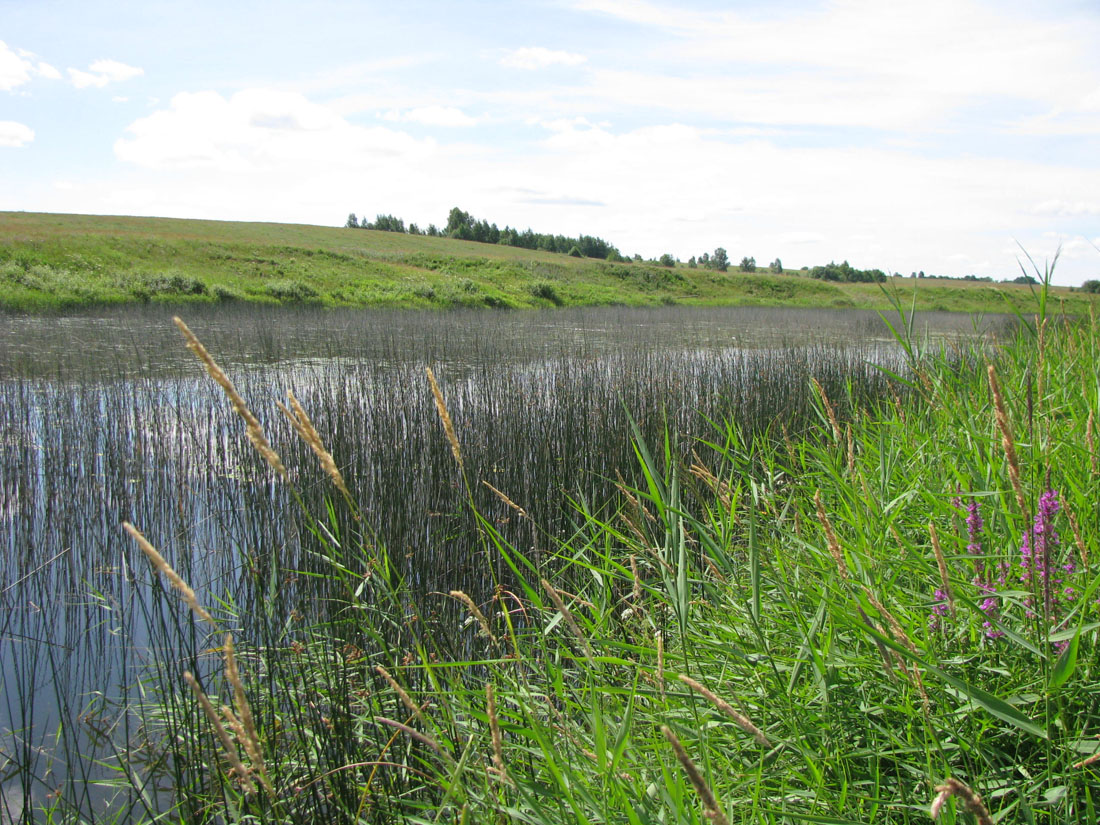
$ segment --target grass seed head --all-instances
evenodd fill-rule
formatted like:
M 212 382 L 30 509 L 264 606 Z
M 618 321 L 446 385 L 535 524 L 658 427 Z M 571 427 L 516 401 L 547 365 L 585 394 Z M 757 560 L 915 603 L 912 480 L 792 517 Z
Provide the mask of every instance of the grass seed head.
M 268 463 L 284 480 L 288 479 L 288 474 L 280 458 L 268 441 L 258 420 L 251 411 L 232 383 L 210 355 L 200 341 L 178 316 L 172 319 L 185 338 L 187 345 L 203 364 L 211 377 L 223 390 L 231 402 L 234 409 L 245 423 L 247 436 L 255 448 Z
M 832 526 L 825 512 L 819 489 L 814 494 L 814 501 L 818 519 L 821 524 L 826 535 L 828 550 L 833 558 L 842 579 L 848 582 L 850 575 L 842 551 Z
M 661 726 L 662 733 L 671 746 L 686 775 L 703 803 L 705 815 L 716 825 L 728 825 L 728 821 L 720 807 L 711 789 L 675 734 L 666 726 Z
M 425 367 L 435 404 L 454 458 L 460 469 L 464 471 L 464 463 L 460 447 L 448 409 L 433 372 L 430 367 Z
M 200 619 L 216 626 L 216 622 L 210 614 L 198 603 L 196 595 L 191 587 L 180 577 L 163 557 L 133 525 L 128 522 L 123 522 L 123 527 L 134 540 L 145 554 L 156 571 L 164 575 L 175 589 L 180 593 L 184 601 Z
M 291 409 L 280 403 L 277 405 L 303 440 L 317 456 L 322 468 L 329 476 L 337 488 L 350 503 L 351 495 L 342 475 L 336 464 L 332 455 L 326 448 L 308 416 L 292 392 L 288 391 L 287 394 Z
M 219 715 L 191 672 L 185 670 L 183 677 L 189 686 L 210 722 L 213 729 L 221 744 L 232 769 L 246 793 L 255 793 L 255 787 L 250 778 L 250 772 L 242 762 L 236 747 L 225 728 Z
M 753 737 L 757 744 L 770 749 L 772 745 L 763 732 L 747 717 L 737 711 L 723 699 L 715 694 L 693 678 L 680 674 L 679 680 L 707 699 L 718 709 L 729 717 L 739 727 L 746 733 Z
M 964 783 L 954 778 L 949 778 L 941 785 L 936 788 L 938 793 L 931 806 L 930 813 L 932 818 L 937 819 L 948 799 L 955 797 L 960 800 L 964 809 L 974 815 L 979 825 L 994 825 L 994 821 L 979 794 Z

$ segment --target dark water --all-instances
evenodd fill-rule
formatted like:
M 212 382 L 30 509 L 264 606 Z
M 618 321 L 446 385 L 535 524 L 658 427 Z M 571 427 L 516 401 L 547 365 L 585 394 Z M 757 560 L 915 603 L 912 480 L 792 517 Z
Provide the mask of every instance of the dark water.
M 479 511 L 495 522 L 505 538 L 543 563 L 578 520 L 567 496 L 599 509 L 610 496 L 617 476 L 632 480 L 631 419 L 648 441 L 678 431 L 685 454 L 715 420 L 731 419 L 751 431 L 799 430 L 814 420 L 806 388 L 814 376 L 844 412 L 886 391 L 881 365 L 903 372 L 899 351 L 875 313 L 760 309 L 617 309 L 523 313 L 332 312 L 189 307 L 184 318 L 226 370 L 265 427 L 311 512 L 321 513 L 332 487 L 274 405 L 291 388 L 307 410 L 352 488 L 375 540 L 385 544 L 410 586 L 423 593 L 461 589 L 476 595 L 491 586 L 494 561 L 479 557 L 465 496 L 423 373 L 432 365 L 450 408 Z M 310 541 L 289 490 L 250 449 L 238 418 L 183 345 L 167 309 L 153 307 L 56 318 L 0 317 L 0 658 L 3 698 L 0 708 L 0 823 L 49 805 L 89 817 L 136 818 L 165 800 L 156 766 L 141 761 L 155 751 L 142 718 L 132 711 L 158 664 L 175 656 L 179 619 L 163 614 L 148 563 L 119 528 L 124 519 L 137 525 L 208 604 L 219 603 L 243 627 L 258 603 L 257 571 L 286 579 L 311 570 Z M 933 346 L 976 332 L 970 318 L 932 313 L 917 320 Z M 532 515 L 523 520 L 478 482 L 487 480 Z M 363 523 L 332 524 L 345 541 L 367 541 Z M 143 793 L 111 787 L 109 778 L 145 788 Z M 985 319 L 984 333 L 1004 326 L 1006 319 Z M 300 608 L 308 611 L 309 589 L 299 589 Z

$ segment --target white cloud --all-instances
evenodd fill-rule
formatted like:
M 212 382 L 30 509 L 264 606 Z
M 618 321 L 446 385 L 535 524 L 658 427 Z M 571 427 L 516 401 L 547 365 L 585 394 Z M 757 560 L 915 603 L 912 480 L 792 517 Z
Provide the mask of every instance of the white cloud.
M 9 91 L 30 81 L 32 77 L 39 76 L 48 79 L 60 79 L 60 74 L 53 66 L 41 61 L 35 62 L 36 54 L 22 49 L 12 50 L 4 41 L 0 40 L 0 90 Z
M 78 89 L 91 87 L 102 88 L 113 82 L 121 82 L 144 74 L 144 69 L 135 67 L 113 60 L 100 59 L 90 64 L 87 71 L 69 68 L 68 72 L 72 84 Z
M 0 89 L 8 91 L 29 81 L 31 74 L 32 64 L 10 49 L 4 42 L 0 40 Z
M 547 68 L 554 65 L 571 66 L 576 66 L 585 62 L 587 58 L 579 54 L 562 51 L 552 50 L 542 47 L 523 47 L 510 52 L 499 60 L 500 65 L 510 68 L 525 70 L 535 70 Z
M 651 104 L 674 109 L 681 105 L 702 113 L 706 102 L 733 118 L 745 121 L 870 126 L 878 129 L 935 130 L 951 117 L 967 117 L 974 101 L 1027 101 L 1033 110 L 1056 114 L 1090 102 L 1100 83 L 1100 68 L 1094 46 L 1100 37 L 1096 16 L 1042 18 L 976 0 L 927 0 L 887 3 L 876 0 L 830 0 L 811 12 L 800 6 L 751 12 L 712 12 L 632 0 L 577 0 L 576 8 L 659 29 L 666 42 L 646 55 L 646 63 L 660 67 L 648 72 L 620 70 L 597 79 L 590 92 L 607 101 L 624 92 L 639 106 L 652 90 Z M 679 62 L 691 70 L 670 72 L 661 68 Z M 1080 123 L 1066 127 L 1080 133 Z M 1046 132 L 1058 127 L 1047 121 Z
M 404 110 L 392 110 L 385 112 L 382 116 L 385 120 L 397 122 L 411 122 L 429 126 L 452 127 L 463 127 L 477 125 L 477 119 L 466 114 L 460 108 L 433 105 Z
M 379 127 L 354 126 L 328 108 L 311 102 L 300 94 L 260 89 L 243 90 L 227 99 L 212 91 L 176 94 L 169 107 L 133 122 L 127 129 L 129 136 L 117 140 L 114 151 L 119 158 L 148 168 L 210 168 L 236 172 L 321 164 L 342 164 L 352 167 L 419 157 L 432 152 L 434 145 L 430 140 L 418 141 L 403 133 Z
M 34 140 L 35 134 L 33 130 L 24 124 L 13 121 L 0 121 L 0 147 L 15 148 L 22 148 Z
M 1034 205 L 1031 209 L 1032 214 L 1068 217 L 1074 217 L 1090 215 L 1100 215 L 1100 203 L 1083 201 L 1068 202 L 1060 199 L 1052 199 Z
M 35 67 L 37 74 L 45 78 L 53 80 L 58 80 L 62 78 L 61 72 L 51 65 L 42 61 L 38 61 Z

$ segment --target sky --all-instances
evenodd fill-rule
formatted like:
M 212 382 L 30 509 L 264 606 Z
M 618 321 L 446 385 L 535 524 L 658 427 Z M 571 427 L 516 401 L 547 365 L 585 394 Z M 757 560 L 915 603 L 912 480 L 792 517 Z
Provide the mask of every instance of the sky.
M 1053 282 L 1070 285 L 1100 278 L 1100 6 L 1097 0 L 850 0 L 739 2 L 704 0 L 365 1 L 95 2 L 0 0 L 0 210 L 138 215 L 342 225 L 350 212 L 443 226 L 453 206 L 496 224 L 566 235 L 597 234 L 629 255 L 690 257 L 723 246 L 735 263 L 745 256 L 794 268 L 839 261 L 892 273 L 1011 278 L 1057 259 Z

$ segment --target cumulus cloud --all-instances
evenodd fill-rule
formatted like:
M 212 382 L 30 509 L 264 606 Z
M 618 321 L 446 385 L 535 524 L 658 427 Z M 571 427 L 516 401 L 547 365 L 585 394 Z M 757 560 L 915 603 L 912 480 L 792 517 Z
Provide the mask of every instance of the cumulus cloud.
M 36 59 L 34 53 L 21 49 L 12 50 L 4 41 L 0 41 L 0 90 L 9 91 L 30 81 L 32 77 L 39 76 L 48 79 L 60 79 L 60 73 L 53 67 L 47 63 Z
M 13 121 L 0 121 L 0 147 L 16 148 L 20 148 L 28 144 L 33 141 L 35 134 L 33 130 L 24 124 Z
M 90 64 L 87 71 L 69 68 L 68 72 L 72 84 L 78 89 L 91 87 L 102 88 L 110 83 L 125 81 L 144 74 L 144 69 L 137 67 L 133 67 L 115 60 L 101 59 Z
M 477 125 L 477 119 L 468 115 L 459 108 L 433 105 L 404 110 L 391 110 L 382 115 L 385 120 L 399 122 L 411 122 L 429 126 L 452 127 L 461 127 Z
M 329 109 L 295 93 L 258 89 L 240 91 L 227 99 L 212 91 L 176 94 L 168 108 L 133 122 L 127 129 L 128 136 L 115 141 L 115 153 L 120 159 L 149 168 L 211 168 L 229 171 L 243 171 L 302 164 L 336 163 L 354 166 L 430 154 L 435 145 L 429 140 L 421 142 L 394 130 L 353 125 Z
M 582 55 L 564 51 L 552 50 L 542 47 L 523 47 L 514 50 L 502 57 L 499 62 L 505 67 L 524 70 L 533 70 L 544 69 L 554 65 L 571 66 L 579 65 L 585 62 L 587 58 Z

